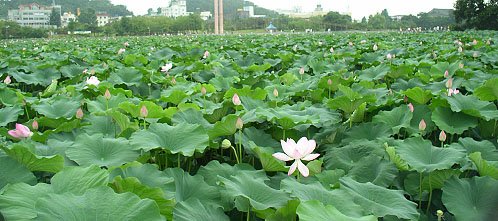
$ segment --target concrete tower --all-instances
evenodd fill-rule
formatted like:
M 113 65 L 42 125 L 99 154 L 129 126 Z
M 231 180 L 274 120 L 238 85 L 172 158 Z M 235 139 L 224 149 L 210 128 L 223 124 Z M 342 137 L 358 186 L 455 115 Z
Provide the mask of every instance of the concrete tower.
M 215 30 L 215 34 L 223 34 L 224 30 L 223 25 L 223 0 L 214 0 L 214 8 Z

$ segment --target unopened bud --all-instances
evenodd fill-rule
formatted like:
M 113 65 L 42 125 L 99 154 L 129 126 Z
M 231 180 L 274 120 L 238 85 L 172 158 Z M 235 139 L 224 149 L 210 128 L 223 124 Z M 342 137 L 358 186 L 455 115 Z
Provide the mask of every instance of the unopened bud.
M 32 124 L 32 129 L 34 130 L 38 130 L 39 126 L 36 120 L 34 120 Z
M 240 117 L 237 119 L 236 126 L 236 128 L 240 130 L 243 128 L 243 123 Z
M 142 105 L 140 112 L 140 115 L 145 118 L 146 116 L 147 118 L 148 112 L 148 111 L 146 107 L 144 106 L 146 105 Z
M 105 91 L 104 98 L 108 100 L 111 98 L 111 95 L 108 89 Z
M 225 138 L 222 142 L 222 145 L 221 145 L 223 149 L 227 149 L 231 147 L 231 143 L 230 140 L 226 139 Z
M 76 118 L 81 119 L 82 119 L 83 115 L 83 112 L 81 108 L 79 108 L 76 114 Z

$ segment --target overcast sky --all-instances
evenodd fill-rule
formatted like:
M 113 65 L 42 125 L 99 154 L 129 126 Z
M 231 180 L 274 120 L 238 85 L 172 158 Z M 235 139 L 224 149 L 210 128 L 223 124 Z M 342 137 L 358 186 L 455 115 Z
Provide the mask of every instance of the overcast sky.
M 323 8 L 328 11 L 328 10 L 341 12 L 346 12 L 349 6 L 353 19 L 359 20 L 364 16 L 368 17 L 368 15 L 377 13 L 386 8 L 390 15 L 398 15 L 417 14 L 420 12 L 427 12 L 434 8 L 443 8 L 448 9 L 453 8 L 453 5 L 456 0 L 343 0 L 339 1 L 335 0 L 251 0 L 254 4 L 270 9 L 276 9 L 278 8 L 289 9 L 295 6 L 301 6 L 305 12 L 309 12 L 313 11 L 317 4 L 321 3 Z M 169 0 L 110 0 L 114 4 L 119 4 L 126 5 L 129 10 L 133 11 L 135 15 L 141 15 L 146 14 L 148 8 L 152 8 L 156 9 L 162 6 L 164 7 L 168 5 Z M 213 0 L 204 0 L 208 2 Z

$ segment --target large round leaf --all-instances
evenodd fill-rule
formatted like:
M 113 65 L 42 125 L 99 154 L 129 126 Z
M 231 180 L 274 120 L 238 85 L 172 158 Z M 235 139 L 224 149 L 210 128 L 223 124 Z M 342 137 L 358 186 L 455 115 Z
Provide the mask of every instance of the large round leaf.
M 486 81 L 485 84 L 478 88 L 474 91 L 474 94 L 482 100 L 487 101 L 493 101 L 498 99 L 498 78 L 493 78 Z
M 0 190 L 7 184 L 12 184 L 22 182 L 32 185 L 36 184 L 37 180 L 33 173 L 24 166 L 18 163 L 15 159 L 5 156 L 0 156 Z
M 214 206 L 210 204 L 207 204 L 201 201 L 197 198 L 192 198 L 185 201 L 180 202 L 173 210 L 173 220 L 190 221 L 202 221 L 207 220 L 226 221 L 231 220 L 226 215 L 221 207 Z
M 37 214 L 35 210 L 35 205 L 37 200 L 44 197 L 49 193 L 54 192 L 50 185 L 44 183 L 40 183 L 35 186 L 31 186 L 25 183 L 18 183 L 12 185 L 8 187 L 2 195 L 0 195 L 0 210 L 3 214 L 6 220 L 27 220 L 34 219 Z
M 344 143 L 348 143 L 355 140 L 365 139 L 370 140 L 375 140 L 379 138 L 384 138 L 388 137 L 393 134 L 393 129 L 386 125 L 382 123 L 378 123 L 368 122 L 369 123 L 364 123 L 357 125 L 353 127 L 347 132 L 346 133 L 346 137 L 343 141 Z
M 17 121 L 18 117 L 23 111 L 20 107 L 16 106 L 12 106 L 14 107 L 5 107 L 1 109 L 0 110 L 0 127 L 4 127 L 5 126 L 9 123 Z
M 133 86 L 131 85 L 139 86 L 142 81 L 142 73 L 138 70 L 134 68 L 130 68 L 126 67 L 128 68 L 123 68 L 118 70 L 115 72 L 111 73 L 111 74 L 108 80 L 112 83 L 115 84 L 124 84 L 128 86 Z
M 370 155 L 355 164 L 347 175 L 353 177 L 357 181 L 364 183 L 366 182 L 370 182 L 376 185 L 386 187 L 390 185 L 396 176 L 398 171 L 395 164 L 389 161 L 385 160 L 378 156 L 374 155 Z
M 107 185 L 109 176 L 107 170 L 101 169 L 97 165 L 92 165 L 88 167 L 67 167 L 52 177 L 51 181 L 54 192 L 59 193 L 70 192 L 79 195 L 83 194 L 87 190 L 93 188 Z
M 79 102 L 66 99 L 61 99 L 55 101 L 51 103 L 49 103 L 45 101 L 39 104 L 35 105 L 33 105 L 33 108 L 39 113 L 47 117 L 54 118 L 59 118 L 64 117 L 62 118 L 70 119 L 74 117 L 75 116 L 78 109 L 81 105 Z
M 183 123 L 173 126 L 166 124 L 156 123 L 158 124 L 153 124 L 146 130 L 141 130 L 134 133 L 130 139 L 132 144 L 137 148 L 141 148 L 147 151 L 158 147 L 165 149 L 174 154 L 179 153 L 185 156 L 192 156 L 195 151 L 203 152 L 209 143 L 209 137 L 201 125 Z
M 19 144 L 15 144 L 9 147 L 4 147 L 0 146 L 0 149 L 2 149 L 12 158 L 16 159 L 19 163 L 23 165 L 27 168 L 32 171 L 43 171 L 56 173 L 63 169 L 64 165 L 64 159 L 61 155 L 47 156 L 40 156 L 31 152 L 29 147 L 24 146 Z
M 76 138 L 74 145 L 66 150 L 67 157 L 72 160 L 83 166 L 92 165 L 104 166 L 108 168 L 116 167 L 128 162 L 134 161 L 139 155 L 139 153 L 134 146 L 129 144 L 128 140 L 121 138 L 103 138 L 102 134 L 96 134 L 92 135 L 82 134 Z
M 386 64 L 382 64 L 380 65 L 371 67 L 366 69 L 359 72 L 359 74 L 358 78 L 360 81 L 365 80 L 369 81 L 382 79 L 390 70 L 390 66 L 384 65 Z
M 69 193 L 59 194 L 49 194 L 45 197 L 39 199 L 36 204 L 37 216 L 37 220 L 52 220 L 56 217 L 62 220 L 148 220 L 152 221 L 155 220 L 162 221 L 157 205 L 153 200 L 147 199 L 141 199 L 133 193 L 116 194 L 110 187 L 98 187 L 100 188 L 90 189 L 80 196 Z
M 329 205 L 324 206 L 322 203 L 316 200 L 312 200 L 305 202 L 301 202 L 296 211 L 299 216 L 300 220 L 307 221 L 323 221 L 327 220 L 348 221 L 376 221 L 378 218 L 372 215 L 360 217 L 351 217 L 346 215 L 342 213 L 333 206 Z
M 168 186 L 175 190 L 175 198 L 176 202 L 181 202 L 187 200 L 191 198 L 197 198 L 205 203 L 209 203 L 215 205 L 219 205 L 219 191 L 214 187 L 209 185 L 204 181 L 203 177 L 199 175 L 192 176 L 180 168 L 169 168 L 164 171 L 168 176 L 174 178 L 174 183 L 169 183 Z
M 479 100 L 476 96 L 471 95 L 467 96 L 460 94 L 453 95 L 446 98 L 450 106 L 452 111 L 458 112 L 462 112 L 475 117 L 481 117 L 487 121 L 494 119 L 498 119 L 498 111 L 496 107 L 493 103 Z
M 415 170 L 420 173 L 425 172 L 431 172 L 435 170 L 439 170 L 448 169 L 464 156 L 464 154 L 458 150 L 446 148 L 439 148 L 432 145 L 431 141 L 423 139 L 419 137 L 414 137 L 416 138 L 411 138 L 398 142 L 398 148 L 396 148 L 396 151 L 404 161 L 408 163 Z
M 378 217 L 383 217 L 387 215 L 393 215 L 402 219 L 417 219 L 419 214 L 416 209 L 416 204 L 406 199 L 403 194 L 405 192 L 401 190 L 393 190 L 378 186 L 371 183 L 359 183 L 350 178 L 341 178 L 341 187 L 347 190 L 354 198 L 354 202 L 360 205 L 368 214 L 372 214 Z
M 398 107 L 394 108 L 390 111 L 381 111 L 376 115 L 373 118 L 372 122 L 380 122 L 384 123 L 392 128 L 394 134 L 397 134 L 401 128 L 406 128 L 410 126 L 410 122 L 413 116 L 413 113 L 409 111 L 409 107 L 407 105 L 403 105 Z
M 475 177 L 468 179 L 466 178 L 460 179 L 455 176 L 446 182 L 442 189 L 443 190 L 442 201 L 448 210 L 450 212 L 455 215 L 456 220 L 494 220 L 496 217 L 496 206 L 498 203 L 498 180 L 488 177 Z
M 460 134 L 469 128 L 473 128 L 477 126 L 477 118 L 468 115 L 463 113 L 456 113 L 451 111 L 451 109 L 442 107 L 438 107 L 432 114 L 432 119 L 437 126 L 442 130 L 444 130 L 448 133 L 453 134 Z

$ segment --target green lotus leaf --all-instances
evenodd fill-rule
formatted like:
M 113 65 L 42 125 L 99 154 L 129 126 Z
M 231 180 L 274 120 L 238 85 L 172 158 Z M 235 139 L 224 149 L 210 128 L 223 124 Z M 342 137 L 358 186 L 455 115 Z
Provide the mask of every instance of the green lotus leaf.
M 95 165 L 92 165 L 87 167 L 67 167 L 55 175 L 51 178 L 52 187 L 55 193 L 62 193 L 69 192 L 73 193 L 77 195 L 81 195 L 89 189 L 97 187 L 106 186 L 108 183 L 109 175 L 107 171 L 102 169 Z
M 228 115 L 220 121 L 215 123 L 213 129 L 208 131 L 209 138 L 212 140 L 220 136 L 224 136 L 233 135 L 236 131 L 236 124 L 238 117 L 239 116 L 233 115 Z
M 403 92 L 402 93 L 412 100 L 418 104 L 426 104 L 432 97 L 431 91 L 427 90 L 424 92 L 421 88 L 417 87 L 414 88 L 410 89 L 409 89 Z
M 378 217 L 383 217 L 387 215 L 393 215 L 402 219 L 416 219 L 419 215 L 416 209 L 416 204 L 406 199 L 403 194 L 405 192 L 401 190 L 393 190 L 378 186 L 371 183 L 359 183 L 350 178 L 346 177 L 341 179 L 341 189 L 343 188 L 354 197 L 354 202 L 360 205 L 364 209 L 366 214 L 372 214 Z
M 57 194 L 49 194 L 36 202 L 37 220 L 52 220 L 56 217 L 65 220 L 81 219 L 85 220 L 90 219 L 100 220 L 104 219 L 119 220 L 162 220 L 157 205 L 153 200 L 147 199 L 141 199 L 133 193 L 116 194 L 110 187 L 99 187 L 87 191 L 82 195 L 75 195 L 71 193 Z
M 335 169 L 337 170 L 327 170 L 321 171 L 321 173 L 315 175 L 322 185 L 327 189 L 331 188 L 337 184 L 339 183 L 339 179 L 345 175 L 345 171 L 340 169 Z
M 454 148 L 462 151 L 469 155 L 476 152 L 481 152 L 482 154 L 483 159 L 489 161 L 498 161 L 498 151 L 493 143 L 487 140 L 477 141 L 472 138 L 468 137 L 464 137 L 466 138 L 460 138 L 457 143 L 453 143 L 448 147 L 450 148 Z
M 43 183 L 39 183 L 35 186 L 31 186 L 26 183 L 15 183 L 17 184 L 10 185 L 0 197 L 0 210 L 6 220 L 28 220 L 33 219 L 37 217 L 37 213 L 35 209 L 36 201 L 41 198 L 46 197 L 48 193 L 54 192 L 50 185 Z
M 176 105 L 177 105 L 183 101 L 185 99 L 189 97 L 184 91 L 180 90 L 173 90 L 168 96 L 162 95 L 161 99 L 159 100 L 166 102 L 172 103 Z
M 60 73 L 61 71 L 62 76 L 66 77 L 71 78 L 75 77 L 81 74 L 82 74 L 85 69 L 86 68 L 73 64 L 69 64 L 71 65 L 63 66 L 60 69 Z
M 0 149 L 3 149 L 7 155 L 14 159 L 16 159 L 20 164 L 24 166 L 31 171 L 43 171 L 56 173 L 63 169 L 64 165 L 64 159 L 61 155 L 47 156 L 40 156 L 32 153 L 28 147 L 18 144 L 14 144 L 13 146 L 7 147 L 0 146 Z
M 178 112 L 172 116 L 171 120 L 172 122 L 177 124 L 181 123 L 198 124 L 202 125 L 203 126 L 205 130 L 209 130 L 213 129 L 214 125 L 210 124 L 203 116 L 202 112 L 194 109 L 189 109 L 184 111 Z
M 0 189 L 2 189 L 5 185 L 9 184 L 13 184 L 17 183 L 22 182 L 32 185 L 36 184 L 37 180 L 33 173 L 23 165 L 19 164 L 16 160 L 11 158 L 7 156 L 0 156 L 0 177 L 3 177 L 0 180 Z
M 197 173 L 205 178 L 204 179 L 209 185 L 214 186 L 219 182 L 221 177 L 228 179 L 232 176 L 236 176 L 243 173 L 247 174 L 253 178 L 251 179 L 257 180 L 261 182 L 268 180 L 268 178 L 265 172 L 261 170 L 255 170 L 252 166 L 243 163 L 232 166 L 225 163 L 221 164 L 217 161 L 214 160 L 209 162 L 206 166 L 201 167 Z
M 431 131 L 432 131 L 435 126 L 435 125 L 431 118 L 432 118 L 432 111 L 425 105 L 414 104 L 414 109 L 413 116 L 410 122 L 410 128 L 408 128 L 408 131 L 412 134 L 416 134 L 420 133 L 425 134 Z M 419 130 L 419 125 L 422 119 L 423 119 L 426 124 L 426 128 L 423 132 Z
M 112 116 L 101 116 L 89 115 L 83 119 L 83 123 L 89 123 L 89 125 L 83 126 L 82 129 L 88 134 L 103 134 L 107 136 L 120 134 L 121 132 L 115 123 L 112 122 L 111 117 Z
M 444 170 L 436 170 L 430 173 L 430 177 L 426 175 L 423 179 L 422 183 L 422 187 L 424 190 L 437 189 L 441 189 L 444 185 L 445 182 L 454 175 L 459 176 L 461 172 L 459 170 L 455 169 L 448 169 Z
M 139 129 L 137 124 L 133 123 L 133 125 L 130 121 L 130 118 L 126 115 L 118 111 L 114 110 L 115 111 L 111 111 L 108 113 L 117 124 L 119 125 L 120 131 L 124 131 L 130 128 L 134 130 L 138 130 Z
M 138 70 L 134 68 L 127 67 L 125 68 L 119 69 L 115 72 L 111 73 L 109 78 L 108 79 L 109 82 L 113 84 L 124 84 L 128 86 L 139 86 L 142 82 L 142 73 Z
M 155 201 L 159 208 L 161 214 L 171 220 L 173 216 L 173 209 L 177 203 L 173 200 L 167 200 L 164 198 L 164 194 L 162 190 L 158 187 L 152 188 L 142 184 L 140 182 L 136 177 L 129 177 L 124 179 L 119 176 L 114 178 L 114 182 L 109 185 L 115 192 L 119 194 L 123 193 L 130 192 L 135 194 L 142 199 L 146 199 L 147 198 Z
M 270 171 L 277 172 L 281 172 L 279 171 L 287 172 L 288 168 L 285 167 L 285 163 L 273 157 L 271 153 L 264 152 L 260 150 L 261 149 L 257 146 L 256 145 L 253 149 L 259 159 L 264 170 L 267 171 L 272 172 Z
M 311 201 L 301 202 L 297 208 L 297 214 L 299 215 L 299 219 L 305 221 L 327 220 L 348 221 L 374 221 L 378 218 L 372 215 L 359 217 L 353 217 L 346 215 L 342 213 L 333 206 L 329 205 L 324 206 L 320 201 L 314 200 L 309 200 Z
M 16 80 L 16 81 L 28 84 L 36 85 L 40 85 L 45 87 L 51 84 L 52 80 L 56 79 L 56 80 L 60 78 L 61 74 L 54 68 L 46 68 L 44 69 L 37 69 L 33 70 L 33 73 L 27 74 L 19 72 L 12 72 L 11 74 Z
M 167 124 L 155 123 L 157 124 L 151 124 L 150 127 L 145 130 L 141 130 L 133 133 L 130 139 L 131 144 L 136 147 L 136 149 L 140 148 L 146 151 L 157 148 L 161 148 L 167 150 L 172 154 L 180 153 L 185 156 L 192 156 L 195 151 L 203 152 L 209 144 L 209 137 L 202 126 L 197 124 L 192 124 L 182 123 L 175 126 L 170 126 Z
M 450 64 L 447 62 L 438 62 L 438 63 L 432 66 L 430 70 L 430 74 L 433 76 L 438 76 L 436 75 L 443 76 L 447 70 L 450 78 L 459 68 L 459 62 L 455 62 Z
M 173 220 L 192 221 L 214 220 L 221 221 L 227 221 L 231 219 L 226 215 L 221 207 L 211 205 L 199 200 L 198 198 L 191 198 L 183 202 L 178 203 L 175 207 L 173 211 Z
M 277 208 L 283 207 L 290 198 L 287 193 L 280 190 L 273 189 L 262 182 L 255 180 L 250 176 L 246 174 L 241 174 L 239 175 L 230 177 L 229 179 L 224 178 L 220 178 L 222 181 L 228 194 L 235 199 L 235 204 L 239 211 L 248 211 L 250 206 L 257 210 L 264 210 L 268 208 Z M 250 205 L 246 205 L 249 201 Z
M 128 140 L 121 138 L 103 138 L 102 134 L 96 134 L 92 135 L 82 134 L 76 138 L 74 145 L 66 150 L 67 157 L 82 166 L 94 165 L 103 166 L 110 168 L 122 165 L 123 164 L 135 160 L 140 154 L 135 147 L 129 144 Z
M 362 215 L 363 209 L 358 205 L 354 203 L 352 196 L 348 194 L 345 190 L 337 189 L 331 191 L 322 186 L 320 183 L 316 182 L 305 184 L 298 183 L 295 179 L 289 178 L 285 178 L 281 183 L 281 189 L 291 194 L 291 196 L 298 199 L 301 203 L 306 201 L 317 200 L 325 205 L 331 205 L 344 214 L 353 217 L 361 217 Z
M 486 81 L 485 84 L 478 88 L 474 91 L 474 95 L 478 97 L 482 100 L 485 101 L 493 101 L 498 99 L 498 78 L 493 78 Z
M 196 198 L 200 200 L 205 203 L 209 203 L 213 205 L 220 205 L 220 194 L 217 188 L 210 186 L 204 181 L 203 177 L 199 175 L 191 176 L 186 172 L 179 168 L 169 168 L 164 171 L 169 177 L 174 178 L 174 183 L 167 184 L 171 189 L 175 190 L 174 199 L 179 203 L 187 200 L 191 198 Z
M 488 176 L 498 180 L 498 168 L 495 167 L 495 166 L 488 164 L 489 163 L 485 161 L 487 160 L 483 160 L 480 152 L 475 152 L 471 154 L 470 153 L 469 157 L 475 164 L 477 168 L 480 175 L 481 176 Z
M 393 133 L 397 134 L 401 128 L 407 128 L 410 126 L 410 122 L 413 116 L 413 112 L 410 112 L 409 108 L 406 104 L 401 106 L 393 108 L 391 111 L 381 111 L 376 115 L 373 118 L 372 122 L 379 122 L 384 123 L 388 126 L 392 127 Z
M 451 109 L 442 107 L 438 107 L 432 114 L 432 120 L 440 129 L 445 131 L 450 134 L 459 134 L 463 133 L 467 129 L 476 127 L 478 122 L 477 123 L 477 118 L 468 115 L 463 113 L 456 113 L 451 111 Z
M 455 176 L 446 181 L 443 187 L 442 201 L 450 213 L 454 214 L 456 220 L 491 220 L 496 218 L 496 206 L 498 202 L 498 180 L 488 177 L 482 177 L 462 178 L 460 179 Z
M 324 62 L 319 60 L 313 59 L 308 62 L 309 67 L 312 69 L 314 74 L 319 74 L 323 73 L 327 71 L 327 67 L 325 63 Z
M 344 143 L 348 143 L 355 140 L 359 140 L 363 139 L 370 140 L 376 140 L 380 138 L 386 138 L 393 134 L 393 130 L 389 126 L 382 123 L 377 123 L 369 122 L 367 123 L 363 123 L 353 127 L 347 132 L 346 133 L 346 137 L 343 141 Z
M 23 114 L 23 109 L 17 106 L 12 106 L 14 107 L 5 107 L 0 109 L 0 127 L 3 127 L 7 125 L 8 123 L 15 122 L 17 121 L 18 117 L 22 112 Z
M 389 161 L 383 160 L 380 156 L 372 155 L 364 158 L 353 166 L 349 172 L 347 176 L 351 177 L 357 181 L 363 183 L 370 182 L 376 185 L 386 187 L 392 184 L 392 182 L 396 176 L 398 171 L 395 164 Z
M 271 154 L 282 151 L 281 144 L 265 132 L 254 127 L 250 127 L 248 128 L 244 128 L 241 135 L 242 145 L 244 146 L 245 150 L 251 152 L 253 148 L 258 147 L 261 152 L 265 152 Z M 235 143 L 239 143 L 239 137 L 235 135 Z
M 18 101 L 18 96 L 14 90 L 10 88 L 6 87 L 0 87 L 0 99 L 1 103 L 7 106 L 11 106 L 15 105 Z
M 120 93 L 119 93 L 115 95 L 111 95 L 110 99 L 108 100 L 102 95 L 97 97 L 96 100 L 91 101 L 87 101 L 88 112 L 89 111 L 94 114 L 98 113 L 102 113 L 107 111 L 109 109 L 120 107 L 120 104 L 128 101 L 128 100 L 124 94 Z
M 257 88 L 253 90 L 249 87 L 245 87 L 241 89 L 230 88 L 224 95 L 224 99 L 226 100 L 230 100 L 231 101 L 235 93 L 240 97 L 247 96 L 251 97 L 253 99 L 263 100 L 266 98 L 267 94 L 267 93 L 264 89 L 258 88 Z
M 327 151 L 324 157 L 324 167 L 327 169 L 341 169 L 347 172 L 355 165 L 366 157 L 373 155 L 382 156 L 385 154 L 385 150 L 382 147 L 382 143 L 377 141 L 369 141 L 362 139 L 355 141 L 351 142 L 347 145 L 339 148 L 332 148 Z
M 446 148 L 439 148 L 432 145 L 431 141 L 422 139 L 421 137 L 416 137 L 414 138 L 409 138 L 399 142 L 397 146 L 396 151 L 400 156 L 403 160 L 409 164 L 411 168 L 415 169 L 418 173 L 427 172 L 431 172 L 435 170 L 439 170 L 448 169 L 464 156 L 464 154 L 458 150 Z
M 136 105 L 132 103 L 128 102 L 124 102 L 119 104 L 119 107 L 123 109 L 133 117 L 138 118 L 144 118 L 140 115 L 140 111 L 143 105 L 146 107 L 148 112 L 147 118 L 160 118 L 164 117 L 164 111 L 162 107 L 158 105 L 154 102 L 148 101 L 143 101 Z
M 381 64 L 381 65 L 371 67 L 361 71 L 358 74 L 358 78 L 360 81 L 365 80 L 371 81 L 374 80 L 378 80 L 384 78 L 385 75 L 390 71 L 390 67 L 385 64 Z
M 390 161 L 395 163 L 397 168 L 400 170 L 409 170 L 409 165 L 404 161 L 401 158 L 395 151 L 395 147 L 393 146 L 387 146 L 386 148 L 386 152 L 388 153 Z
M 295 221 L 297 217 L 296 211 L 298 206 L 299 206 L 300 202 L 295 200 L 291 200 L 287 202 L 287 206 L 279 208 L 272 214 L 268 216 L 264 217 L 266 221 L 277 221 L 284 220 L 291 221 Z
M 494 119 L 498 119 L 498 111 L 496 107 L 493 103 L 479 100 L 478 97 L 472 95 L 466 96 L 460 93 L 455 95 L 446 97 L 446 99 L 450 105 L 452 111 L 457 112 L 462 112 L 475 117 L 481 117 L 487 121 Z
M 65 99 L 61 99 L 55 101 L 51 103 L 44 101 L 39 104 L 31 106 L 37 111 L 37 112 L 47 117 L 54 118 L 64 118 L 69 119 L 73 118 L 76 114 L 77 110 L 79 109 L 81 105 L 79 102 L 72 100 Z

